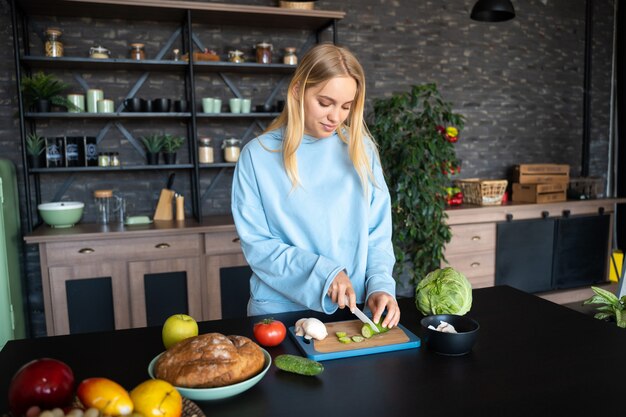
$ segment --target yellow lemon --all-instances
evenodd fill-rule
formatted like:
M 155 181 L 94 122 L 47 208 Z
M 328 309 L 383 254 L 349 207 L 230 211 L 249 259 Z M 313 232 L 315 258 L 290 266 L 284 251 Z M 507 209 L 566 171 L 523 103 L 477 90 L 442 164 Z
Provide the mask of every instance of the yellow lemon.
M 77 395 L 82 404 L 87 408 L 92 407 L 101 411 L 103 415 L 116 416 L 131 414 L 133 410 L 133 404 L 127 391 L 118 383 L 107 378 L 98 378 L 89 378 L 82 381 L 77 388 Z
M 180 417 L 182 413 L 182 398 L 178 391 L 169 383 L 163 380 L 155 379 L 142 382 L 130 392 L 130 396 L 133 402 L 135 411 L 142 414 L 145 417 Z

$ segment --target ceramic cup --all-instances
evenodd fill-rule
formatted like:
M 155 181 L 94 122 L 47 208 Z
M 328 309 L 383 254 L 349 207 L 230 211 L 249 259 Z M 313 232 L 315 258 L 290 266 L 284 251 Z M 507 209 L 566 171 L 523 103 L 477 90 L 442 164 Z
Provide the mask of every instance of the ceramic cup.
M 251 99 L 242 99 L 241 102 L 241 113 L 250 113 L 251 111 Z
M 213 113 L 214 111 L 214 99 L 212 98 L 202 98 L 202 109 L 204 113 Z
M 141 105 L 141 112 L 152 112 L 152 101 L 148 99 L 140 99 Z
M 152 100 L 152 111 L 155 112 L 168 112 L 170 111 L 171 103 L 171 99 L 167 98 L 158 98 Z
M 173 107 L 172 111 L 178 113 L 182 113 L 187 112 L 188 108 L 188 104 L 187 100 L 177 100 L 173 102 Z
M 87 92 L 87 112 L 92 113 L 98 113 L 97 107 L 97 103 L 99 100 L 103 100 L 104 97 L 103 90 L 97 89 L 89 89 Z
M 114 111 L 114 104 L 113 100 L 107 99 L 101 99 L 103 100 L 98 100 L 97 105 L 97 109 L 98 113 L 113 113 Z
M 231 113 L 241 113 L 241 109 L 242 101 L 240 98 L 232 98 L 229 100 L 229 104 Z
M 73 113 L 77 113 L 84 112 L 85 110 L 85 96 L 82 94 L 68 94 L 66 99 L 79 109 L 68 109 L 68 112 Z
M 124 100 L 124 106 L 127 112 L 140 112 L 142 111 L 141 106 L 142 99 L 138 98 L 129 98 Z
M 213 112 L 216 113 L 221 113 L 222 101 L 222 100 L 218 98 L 214 98 L 213 103 Z

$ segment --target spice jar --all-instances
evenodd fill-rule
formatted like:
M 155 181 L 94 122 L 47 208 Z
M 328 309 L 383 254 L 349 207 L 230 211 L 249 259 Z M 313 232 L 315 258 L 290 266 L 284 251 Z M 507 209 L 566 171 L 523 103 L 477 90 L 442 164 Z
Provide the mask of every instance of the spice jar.
M 214 154 L 213 149 L 211 145 L 211 139 L 207 137 L 199 138 L 198 153 L 198 159 L 200 163 L 205 163 L 205 164 L 214 162 Z
M 110 166 L 119 167 L 121 164 L 118 152 L 114 152 L 110 154 Z
M 108 59 L 110 56 L 110 51 L 107 49 L 101 46 L 97 46 L 95 47 L 91 47 L 89 51 L 89 54 L 90 58 L 101 59 Z
M 45 32 L 46 36 L 45 49 L 45 56 L 50 57 L 62 57 L 64 49 L 63 48 L 63 44 L 60 40 L 60 37 L 62 34 L 61 30 L 57 28 L 48 28 Z
M 131 47 L 130 54 L 130 59 L 139 60 L 141 60 L 145 59 L 145 53 L 144 49 L 145 45 L 142 43 L 131 43 L 130 46 Z
M 285 53 L 283 59 L 283 63 L 289 65 L 297 65 L 298 59 L 295 53 L 297 48 L 293 47 L 288 47 L 286 48 L 285 49 Z
M 98 154 L 98 166 L 101 167 L 106 167 L 110 166 L 110 157 L 108 153 L 106 153 L 102 152 Z
M 273 48 L 271 44 L 263 42 L 256 45 L 256 59 L 257 63 L 267 64 L 271 64 L 272 60 L 272 50 Z
M 228 52 L 229 61 L 235 63 L 240 63 L 244 62 L 243 52 L 239 50 L 233 50 Z
M 240 148 L 241 140 L 232 138 L 230 139 L 225 139 L 222 143 L 222 147 L 224 154 L 224 160 L 227 162 L 237 162 L 240 154 Z

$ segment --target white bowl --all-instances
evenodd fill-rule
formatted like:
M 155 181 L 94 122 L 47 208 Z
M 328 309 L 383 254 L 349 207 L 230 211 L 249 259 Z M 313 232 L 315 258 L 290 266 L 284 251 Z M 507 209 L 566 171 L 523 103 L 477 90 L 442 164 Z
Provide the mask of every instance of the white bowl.
M 39 204 L 38 207 L 39 212 L 45 223 L 52 227 L 59 228 L 64 228 L 71 227 L 80 221 L 83 213 L 84 205 L 82 202 L 71 201 L 69 202 L 56 202 Z
M 249 389 L 258 383 L 262 379 L 269 369 L 272 362 L 271 356 L 266 350 L 261 348 L 265 358 L 265 363 L 263 369 L 256 375 L 244 381 L 227 386 L 211 388 L 193 388 L 175 387 L 182 396 L 191 400 L 204 401 L 223 399 L 237 395 Z M 154 372 L 154 367 L 158 358 L 164 353 L 160 353 L 150 363 L 148 367 L 148 372 L 151 378 L 155 379 Z

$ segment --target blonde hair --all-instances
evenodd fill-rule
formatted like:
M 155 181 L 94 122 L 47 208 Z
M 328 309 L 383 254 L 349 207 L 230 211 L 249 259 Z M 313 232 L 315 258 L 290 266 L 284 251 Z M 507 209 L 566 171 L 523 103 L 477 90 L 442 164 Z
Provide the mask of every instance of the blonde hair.
M 368 179 L 375 184 L 374 178 L 367 155 L 366 142 L 370 143 L 373 151 L 377 155 L 376 146 L 370 134 L 364 121 L 365 91 L 365 78 L 363 68 L 353 54 L 345 48 L 328 43 L 324 43 L 316 46 L 307 52 L 300 62 L 288 87 L 286 104 L 281 114 L 268 126 L 267 131 L 283 128 L 283 144 L 282 148 L 284 169 L 294 188 L 300 184 L 297 163 L 296 153 L 301 143 L 304 132 L 304 97 L 306 89 L 315 87 L 335 77 L 352 77 L 356 82 L 357 87 L 356 94 L 348 118 L 337 129 L 337 133 L 341 140 L 348 145 L 349 156 L 358 175 L 364 190 L 368 187 Z

